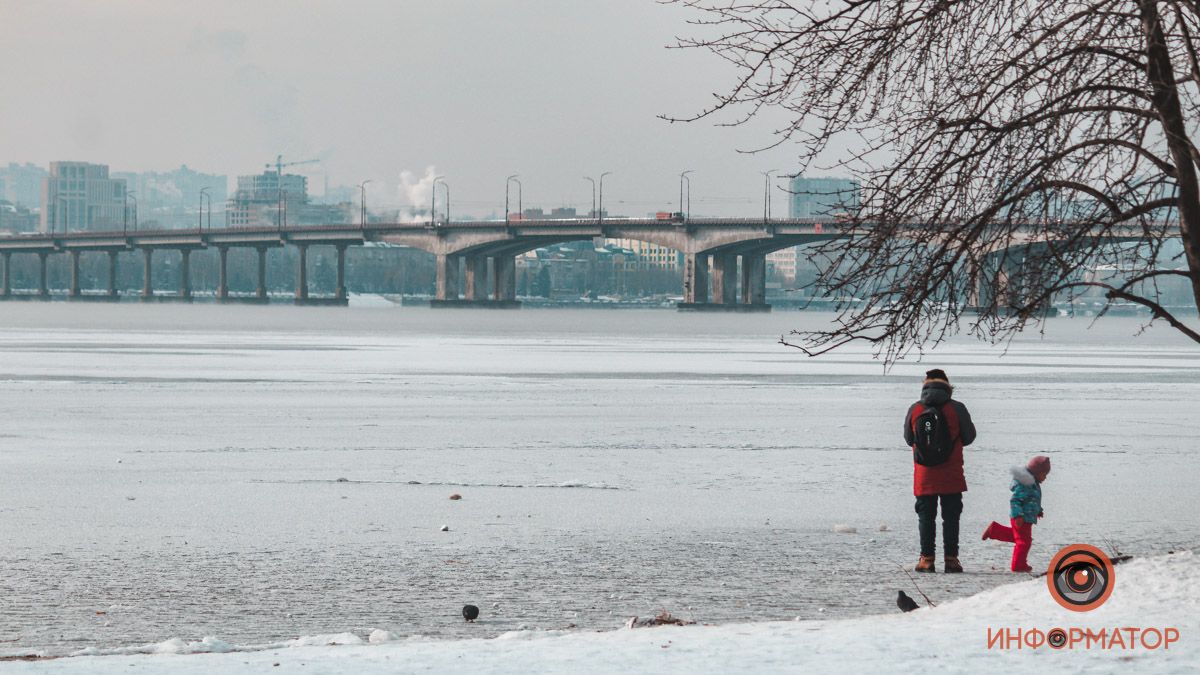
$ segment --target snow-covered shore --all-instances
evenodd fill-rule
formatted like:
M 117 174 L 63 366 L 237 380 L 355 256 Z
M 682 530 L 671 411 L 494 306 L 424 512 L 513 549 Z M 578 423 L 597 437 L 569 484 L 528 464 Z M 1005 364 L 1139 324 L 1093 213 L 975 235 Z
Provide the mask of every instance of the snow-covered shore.
M 304 638 L 286 645 L 238 647 L 213 639 L 192 643 L 176 640 L 127 650 L 120 654 L 4 664 L 6 672 L 121 673 L 305 672 L 310 673 L 450 672 L 493 673 L 580 672 L 929 672 L 1001 672 L 1023 667 L 1058 672 L 1102 671 L 1193 672 L 1200 667 L 1200 556 L 1191 551 L 1132 561 L 1117 568 L 1115 591 L 1102 608 L 1080 615 L 1062 609 L 1049 596 L 1044 579 L 1033 579 L 1000 587 L 930 609 L 855 619 L 650 628 L 604 632 L 514 631 L 493 639 L 379 641 L 386 635 L 362 636 L 350 634 Z M 1038 649 L 988 647 L 988 628 L 1047 632 L 1054 628 L 1104 630 L 1134 628 L 1177 629 L 1179 638 L 1165 648 L 1147 649 L 1138 638 L 1127 648 L 1053 649 L 1043 643 Z M 880 587 L 879 593 L 895 594 L 895 587 Z

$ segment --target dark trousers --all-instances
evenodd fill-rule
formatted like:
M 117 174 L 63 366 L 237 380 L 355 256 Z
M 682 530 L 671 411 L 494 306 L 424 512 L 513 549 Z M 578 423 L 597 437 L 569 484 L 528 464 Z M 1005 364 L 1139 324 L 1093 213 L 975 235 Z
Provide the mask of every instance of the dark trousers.
M 919 531 L 921 556 L 933 556 L 935 552 L 936 526 L 936 519 L 939 498 L 941 503 L 943 530 L 943 542 L 944 556 L 958 557 L 960 518 L 963 508 L 962 493 L 949 493 L 949 494 L 917 496 L 915 509 L 919 519 Z

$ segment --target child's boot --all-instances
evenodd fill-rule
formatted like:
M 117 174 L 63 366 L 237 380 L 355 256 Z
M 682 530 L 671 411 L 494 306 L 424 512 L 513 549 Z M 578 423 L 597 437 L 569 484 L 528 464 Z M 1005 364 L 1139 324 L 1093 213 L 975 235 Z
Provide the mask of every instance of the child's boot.
M 962 573 L 963 569 L 957 557 L 955 556 L 944 556 L 944 573 Z
M 934 556 L 921 555 L 918 563 L 915 568 L 915 572 L 922 572 L 931 573 L 936 572 L 934 560 Z
M 998 528 L 1004 527 L 994 521 L 992 521 L 985 530 L 982 536 L 982 540 L 999 539 L 998 533 Z

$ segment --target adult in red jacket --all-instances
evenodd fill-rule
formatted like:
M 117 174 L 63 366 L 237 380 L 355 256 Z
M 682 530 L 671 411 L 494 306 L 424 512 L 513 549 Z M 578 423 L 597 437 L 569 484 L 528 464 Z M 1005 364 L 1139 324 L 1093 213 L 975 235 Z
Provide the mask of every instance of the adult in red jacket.
M 914 462 L 914 494 L 916 498 L 915 510 L 918 516 L 920 544 L 920 559 L 915 569 L 919 572 L 935 572 L 934 558 L 936 534 L 936 518 L 939 500 L 941 505 L 943 533 L 944 572 L 950 573 L 963 572 L 958 556 L 959 527 L 962 508 L 962 493 L 967 490 L 964 472 L 963 447 L 972 443 L 976 437 L 976 431 L 966 406 L 952 398 L 953 389 L 944 370 L 934 369 L 926 372 L 920 399 L 909 408 L 904 425 L 904 440 L 915 452 L 914 439 L 916 418 L 928 407 L 937 407 L 942 411 L 953 443 L 953 450 L 947 462 L 934 466 L 925 466 Z

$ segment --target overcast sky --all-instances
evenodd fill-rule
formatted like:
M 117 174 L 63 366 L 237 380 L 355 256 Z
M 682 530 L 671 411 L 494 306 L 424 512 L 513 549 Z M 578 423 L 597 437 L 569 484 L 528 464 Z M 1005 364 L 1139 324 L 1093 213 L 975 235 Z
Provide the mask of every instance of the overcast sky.
M 750 157 L 736 152 L 770 142 L 769 127 L 727 129 L 709 123 L 669 124 L 656 115 L 692 113 L 730 82 L 731 72 L 712 54 L 664 48 L 687 31 L 685 10 L 647 0 L 358 0 L 328 1 L 0 0 L 0 63 L 4 64 L 4 90 L 0 98 L 0 163 L 82 160 L 109 164 L 114 171 L 165 170 L 185 164 L 200 171 L 233 175 L 258 172 L 279 153 L 286 161 L 319 158 L 322 163 L 296 168 L 310 178 L 311 191 L 370 178 L 369 203 L 409 201 L 400 174 L 409 170 L 417 181 L 431 166 L 449 182 L 455 213 L 502 213 L 506 174 L 520 173 L 526 206 L 591 206 L 591 186 L 581 177 L 607 171 L 605 205 L 611 213 L 633 215 L 677 207 L 680 170 L 693 169 L 692 211 L 697 215 L 761 214 L 762 169 L 795 170 L 795 149 L 786 147 Z M 775 214 L 785 213 L 785 194 L 776 193 Z

